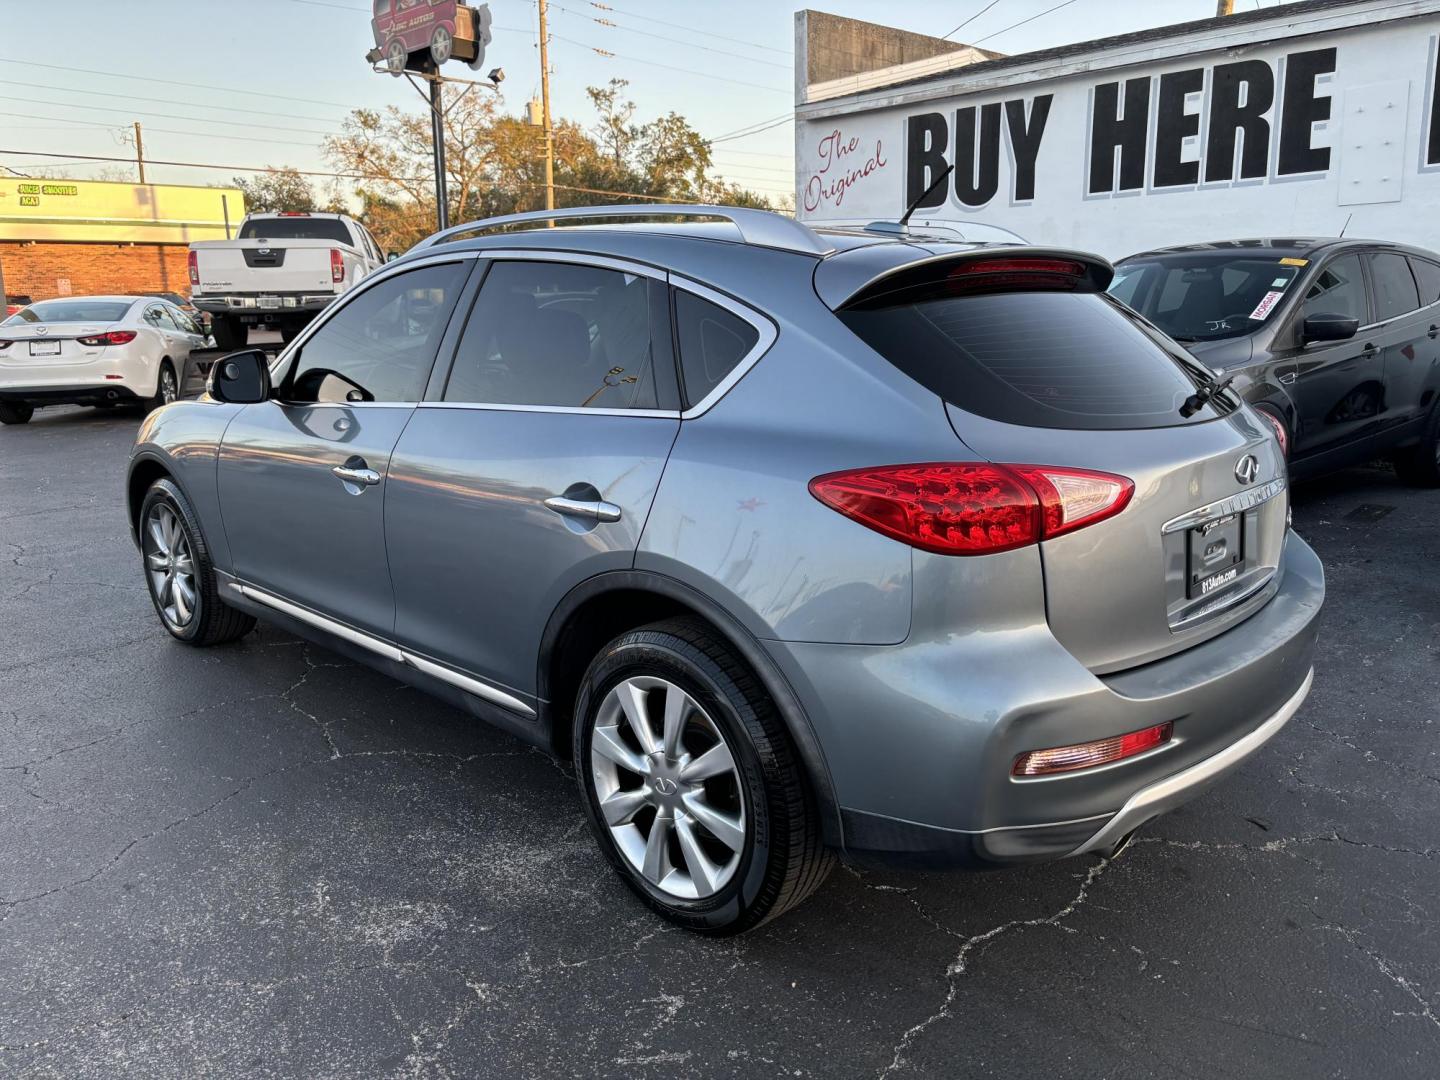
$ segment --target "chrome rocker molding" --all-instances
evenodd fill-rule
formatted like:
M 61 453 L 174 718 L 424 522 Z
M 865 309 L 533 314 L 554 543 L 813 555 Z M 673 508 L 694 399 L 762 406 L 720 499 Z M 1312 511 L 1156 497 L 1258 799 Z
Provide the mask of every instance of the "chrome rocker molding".
M 244 597 L 376 654 L 390 661 L 404 664 L 418 671 L 456 687 L 468 693 L 531 719 L 536 716 L 535 711 L 513 695 L 423 657 L 401 650 L 391 644 L 252 586 L 231 581 L 227 587 Z
M 1108 854 L 1123 842 L 1128 835 L 1148 821 L 1185 801 L 1196 788 L 1206 785 L 1240 764 L 1256 752 L 1288 723 L 1304 702 L 1312 686 L 1315 671 L 1311 668 L 1297 691 L 1271 716 L 1258 727 L 1221 751 L 1186 769 L 1138 791 L 1125 804 L 1103 828 L 1073 852 L 1071 856 L 1094 852 Z

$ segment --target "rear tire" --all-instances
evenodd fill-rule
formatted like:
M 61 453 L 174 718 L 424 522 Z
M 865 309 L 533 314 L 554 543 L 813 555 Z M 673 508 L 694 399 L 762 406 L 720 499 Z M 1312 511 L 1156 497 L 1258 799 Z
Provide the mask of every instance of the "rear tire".
M 34 407 L 25 403 L 0 403 L 0 424 L 11 425 L 27 424 L 34 414 Z
M 210 554 L 198 521 L 184 493 L 167 477 L 152 482 L 143 502 L 139 516 L 143 571 L 150 596 L 163 627 L 176 639 L 190 645 L 206 647 L 238 639 L 255 627 L 255 618 L 224 603 L 219 597 L 217 582 Z
M 164 359 L 157 377 L 157 387 L 155 396 L 145 401 L 144 410 L 148 413 L 179 399 L 179 384 L 174 368 L 169 359 Z
M 803 902 L 824 881 L 835 859 L 822 845 L 815 801 L 778 709 L 748 667 L 705 622 L 689 617 L 667 620 L 619 636 L 601 651 L 585 674 L 577 700 L 573 744 L 577 778 L 593 833 L 610 862 L 646 905 L 674 923 L 704 934 L 731 935 L 751 929 Z M 666 749 L 665 717 L 675 695 L 679 734 Z M 638 709 L 649 735 L 638 733 L 630 712 Z
M 1433 406 L 1419 444 L 1400 452 L 1392 459 L 1398 476 L 1402 481 L 1415 486 L 1432 488 L 1440 486 L 1440 402 Z
M 244 347 L 248 342 L 248 331 L 244 325 L 227 316 L 215 315 L 212 321 L 212 332 L 218 351 L 229 352 Z

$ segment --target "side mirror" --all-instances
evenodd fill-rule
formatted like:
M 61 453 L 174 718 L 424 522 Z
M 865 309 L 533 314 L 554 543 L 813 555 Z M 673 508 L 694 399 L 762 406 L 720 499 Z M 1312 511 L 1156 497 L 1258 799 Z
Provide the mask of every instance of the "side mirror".
M 1359 318 L 1333 313 L 1318 313 L 1305 318 L 1302 329 L 1302 343 L 1329 341 L 1343 341 L 1353 338 L 1359 330 Z
M 216 401 L 238 404 L 253 404 L 265 401 L 271 396 L 269 358 L 263 350 L 249 349 L 228 354 L 218 359 L 212 366 L 207 387 L 209 395 Z

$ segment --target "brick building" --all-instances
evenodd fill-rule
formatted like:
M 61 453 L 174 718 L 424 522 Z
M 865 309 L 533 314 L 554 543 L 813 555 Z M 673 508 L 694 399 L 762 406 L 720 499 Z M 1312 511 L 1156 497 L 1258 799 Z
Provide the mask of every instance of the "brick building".
M 237 189 L 79 181 L 0 178 L 0 273 L 4 294 L 40 300 L 58 296 L 171 291 L 189 295 L 187 254 L 190 241 L 228 238 L 244 213 L 243 194 Z

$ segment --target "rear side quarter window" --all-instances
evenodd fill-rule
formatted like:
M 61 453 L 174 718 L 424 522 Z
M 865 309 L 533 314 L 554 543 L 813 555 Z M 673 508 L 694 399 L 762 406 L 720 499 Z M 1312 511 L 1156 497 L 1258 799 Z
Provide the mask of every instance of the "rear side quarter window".
M 761 333 L 751 323 L 717 304 L 684 290 L 675 290 L 675 318 L 686 404 L 692 408 L 710 395 L 759 344 Z

